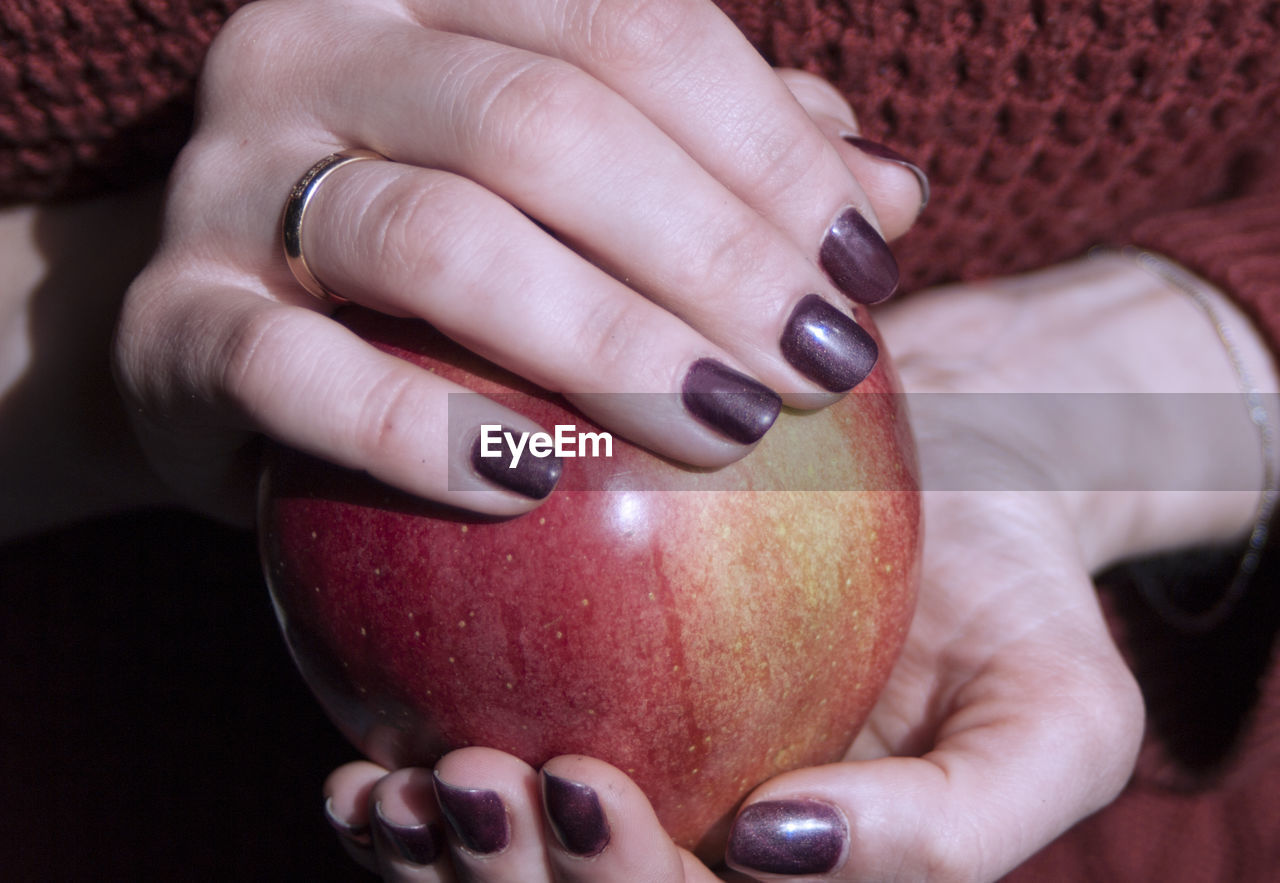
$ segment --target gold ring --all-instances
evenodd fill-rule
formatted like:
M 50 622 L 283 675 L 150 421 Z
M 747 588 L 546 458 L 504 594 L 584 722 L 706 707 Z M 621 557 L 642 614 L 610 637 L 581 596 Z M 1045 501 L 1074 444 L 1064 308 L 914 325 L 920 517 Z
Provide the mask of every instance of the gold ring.
M 287 264 L 298 283 L 310 293 L 320 299 L 335 304 L 347 303 L 347 299 L 337 294 L 320 282 L 312 271 L 302 249 L 302 226 L 310 202 L 320 185 L 332 172 L 345 165 L 363 160 L 384 160 L 384 156 L 372 150 L 351 148 L 329 155 L 311 167 L 294 185 L 285 204 L 281 224 L 283 244 Z

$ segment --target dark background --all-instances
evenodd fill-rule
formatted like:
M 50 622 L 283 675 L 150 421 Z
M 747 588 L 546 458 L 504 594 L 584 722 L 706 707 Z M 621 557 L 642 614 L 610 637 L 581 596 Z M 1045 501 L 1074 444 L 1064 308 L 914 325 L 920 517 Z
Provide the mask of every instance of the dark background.
M 286 881 L 373 880 L 347 859 L 322 816 L 321 786 L 330 769 L 356 756 L 319 709 L 287 655 L 261 574 L 254 535 L 181 513 L 152 512 L 101 519 L 0 547 L 0 878 L 6 881 Z M 1103 598 L 1149 701 L 1148 741 L 1191 791 L 1229 759 L 1255 705 L 1280 621 L 1280 551 L 1274 542 L 1248 596 L 1228 622 L 1211 634 L 1188 636 L 1168 628 L 1141 599 L 1144 584 L 1195 606 L 1199 592 L 1211 601 L 1239 559 L 1239 549 L 1167 557 L 1114 571 L 1103 578 Z
M 331 768 L 356 756 L 321 712 L 288 658 L 259 569 L 254 536 L 182 514 L 159 512 L 102 520 L 0 547 L 0 875 L 11 881 L 86 880 L 373 880 L 348 860 L 322 817 L 321 784 Z

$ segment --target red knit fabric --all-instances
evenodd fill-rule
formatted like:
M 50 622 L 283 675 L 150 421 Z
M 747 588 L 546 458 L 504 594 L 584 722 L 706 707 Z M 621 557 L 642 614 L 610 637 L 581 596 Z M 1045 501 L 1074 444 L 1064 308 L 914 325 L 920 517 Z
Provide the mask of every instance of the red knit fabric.
M 192 85 L 207 46 L 220 25 L 243 0 L 0 0 L 0 202 L 65 196 L 161 176 L 189 128 Z
M 906 287 L 1015 272 L 1068 258 L 1095 244 L 1139 242 L 1165 252 L 1245 299 L 1257 319 L 1280 344 L 1280 284 L 1267 258 L 1280 252 L 1280 208 L 1280 174 L 1271 155 L 1280 133 L 1280 8 L 1269 0 L 1181 0 L 1137 5 L 1126 0 L 957 0 L 948 4 L 898 0 L 717 0 L 772 62 L 812 70 L 837 83 L 858 111 L 866 135 L 896 147 L 927 168 L 934 188 L 931 209 L 897 246 Z M 186 132 L 191 84 L 205 48 L 223 19 L 247 0 L 0 0 L 0 201 L 54 197 L 158 175 Z M 1230 196 L 1255 195 L 1243 208 L 1253 217 L 1244 241 L 1235 238 Z
M 951 0 L 717 0 L 770 61 L 823 74 L 847 94 L 868 137 L 886 142 L 927 168 L 934 199 L 918 225 L 896 246 L 907 287 L 1029 270 L 1080 254 L 1091 245 L 1139 243 L 1162 252 L 1219 285 L 1246 306 L 1280 352 L 1280 160 L 1280 4 L 1270 0 Z M 0 200 L 51 198 L 158 174 L 181 141 L 192 84 L 204 50 L 223 19 L 246 0 L 0 0 Z M 1014 875 L 1020 880 L 1269 880 L 1280 862 L 1280 666 L 1271 665 L 1255 719 L 1231 768 L 1207 789 L 1189 793 L 1162 781 L 1159 747 L 1149 742 L 1136 780 L 1116 804 L 1076 828 Z
M 924 166 L 932 179 L 934 202 L 913 231 L 897 247 L 911 285 L 1008 273 L 1060 261 L 1093 244 L 1129 242 L 1137 223 L 1162 212 L 1206 204 L 1258 187 L 1280 135 L 1280 13 L 1272 1 L 1135 3 L 1125 0 L 963 0 L 943 4 L 904 0 L 718 0 L 771 61 L 824 75 L 848 95 L 867 137 L 885 141 Z

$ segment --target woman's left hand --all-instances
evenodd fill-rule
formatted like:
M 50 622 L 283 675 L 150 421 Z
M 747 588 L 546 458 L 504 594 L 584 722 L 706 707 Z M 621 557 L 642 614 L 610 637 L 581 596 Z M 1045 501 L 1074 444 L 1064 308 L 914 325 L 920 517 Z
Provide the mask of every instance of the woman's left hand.
M 844 762 L 780 775 L 751 793 L 734 823 L 728 864 L 754 878 L 987 880 L 998 878 L 1116 796 L 1131 774 L 1143 727 L 1141 696 L 1107 629 L 1090 575 L 1118 558 L 1184 543 L 1239 535 L 1251 521 L 1258 493 L 1231 489 L 1261 486 L 1257 432 L 1238 396 L 1238 379 L 1210 324 L 1188 297 L 1125 258 L 1104 256 L 1005 281 L 916 294 L 879 316 L 908 393 L 923 471 L 926 534 L 918 612 L 890 683 Z M 498 794 L 508 808 L 511 853 L 487 859 L 453 841 L 452 856 L 478 880 L 715 879 L 666 839 L 644 800 L 623 775 L 595 761 L 558 757 L 545 770 L 568 781 L 593 811 L 572 816 L 574 826 L 595 818 L 593 843 L 607 844 L 594 858 L 572 857 L 556 837 L 555 805 L 541 824 L 537 773 L 509 756 L 469 748 L 444 758 L 436 773 L 448 785 Z M 335 817 L 363 824 L 377 803 L 397 821 L 436 816 L 427 773 L 351 765 L 336 772 L 329 783 Z M 1265 350 L 1226 301 L 1218 304 L 1265 390 L 1276 388 Z M 390 879 L 449 879 L 448 861 L 409 871 L 380 835 L 377 855 Z M 1188 419 L 1185 393 L 1235 393 L 1200 398 L 1226 408 L 1213 419 Z M 1170 477 L 1197 476 L 1202 491 L 1162 494 Z M 531 864 L 511 872 L 515 855 Z
M 768 782 L 751 795 L 734 828 L 727 859 L 749 874 L 821 876 L 831 880 L 894 879 L 982 880 L 994 878 L 1115 795 L 1129 774 L 1142 725 L 1141 700 L 1107 633 L 1063 513 L 1039 504 L 1035 493 L 926 494 L 928 534 L 918 612 L 893 679 L 845 763 L 790 772 Z M 451 860 L 465 866 L 470 880 L 711 881 L 715 876 L 670 842 L 636 787 L 614 768 L 583 758 L 556 758 L 539 773 L 515 758 L 484 749 L 466 749 L 442 759 L 436 774 L 452 787 L 488 791 L 507 808 L 509 847 L 493 855 L 480 855 L 455 840 Z M 329 781 L 335 815 L 362 825 L 381 807 L 381 820 L 374 822 L 377 867 L 388 880 L 448 880 L 447 862 L 412 869 L 385 820 L 403 823 L 436 816 L 430 773 L 419 770 L 392 773 L 364 764 L 341 768 Z M 539 775 L 561 777 L 592 797 L 608 844 L 592 858 L 575 857 L 556 836 L 555 806 L 539 800 Z
M 766 783 L 750 796 L 734 827 L 727 860 L 748 874 L 820 876 L 833 880 L 986 880 L 1009 869 L 1078 819 L 1113 799 L 1130 772 L 1142 727 L 1141 700 L 1105 629 L 1086 570 L 1076 551 L 1063 514 L 1038 503 L 1035 493 L 973 493 L 926 494 L 929 531 L 918 612 L 893 679 L 845 763 L 790 772 Z M 436 772 L 448 785 L 500 794 L 509 822 L 510 847 L 496 856 L 478 855 L 455 841 L 451 856 L 477 881 L 715 880 L 715 876 L 668 840 L 637 788 L 616 769 L 583 758 L 556 758 L 541 771 L 569 781 L 598 802 L 608 845 L 593 858 L 574 857 L 556 837 L 555 807 L 539 801 L 539 773 L 514 758 L 483 749 L 467 749 L 444 758 Z M 329 783 L 339 817 L 363 824 L 373 811 L 350 801 L 352 793 L 366 792 L 385 818 L 402 822 L 434 816 L 430 772 L 402 770 L 380 779 L 384 771 L 363 764 L 338 770 Z M 448 871 L 408 867 L 385 826 L 375 823 L 378 867 L 388 880 L 446 880 Z

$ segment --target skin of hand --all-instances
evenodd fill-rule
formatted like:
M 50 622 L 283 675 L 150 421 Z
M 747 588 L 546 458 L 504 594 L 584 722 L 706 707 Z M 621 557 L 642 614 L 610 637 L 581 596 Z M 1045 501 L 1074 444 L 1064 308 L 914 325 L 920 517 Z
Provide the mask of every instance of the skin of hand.
M 577 881 L 758 879 L 979 881 L 996 879 L 1117 794 L 1131 774 L 1144 725 L 1141 697 L 1107 630 L 1089 574 L 1122 557 L 1189 542 L 1240 536 L 1253 519 L 1262 472 L 1262 447 L 1239 392 L 1238 379 L 1211 324 L 1187 296 L 1125 258 L 1106 255 L 991 283 L 919 293 L 883 309 L 878 318 L 909 392 L 925 487 L 926 536 L 918 614 L 890 684 L 844 763 L 792 772 L 767 782 L 747 798 L 730 843 L 731 870 L 710 871 L 669 843 L 634 785 L 615 769 L 585 757 L 557 757 L 540 772 L 489 749 L 467 748 L 442 758 L 435 774 L 448 785 L 500 794 L 509 824 L 509 846 L 494 854 L 477 854 L 455 840 L 428 865 L 408 861 L 384 824 L 432 823 L 448 832 L 432 793 L 431 773 L 419 770 L 386 771 L 363 762 L 338 769 L 326 784 L 331 818 L 365 826 L 377 811 L 375 849 L 347 842 L 351 852 L 390 880 Z M 600 805 L 608 837 L 606 848 L 587 858 L 569 853 L 538 793 L 546 774 L 589 789 Z M 1228 302 L 1216 306 L 1261 392 L 1275 392 L 1276 373 L 1264 344 Z M 1185 393 L 1221 393 L 1222 419 L 1187 419 Z M 788 839 L 781 822 L 790 819 L 822 831 L 806 846 Z M 1045 408 L 1070 407 L 1080 427 L 1045 418 Z M 1169 479 L 1197 475 L 1200 490 L 1188 491 Z
M 343 148 L 374 149 L 387 160 L 351 163 L 326 178 L 308 208 L 301 244 L 314 273 L 330 290 L 374 310 L 426 319 L 470 348 L 548 389 L 564 393 L 610 430 L 677 460 L 712 468 L 741 457 L 771 422 L 779 402 L 816 407 L 833 402 L 871 368 L 864 354 L 836 353 L 848 372 L 828 377 L 815 367 L 816 322 L 859 334 L 849 301 L 877 302 L 896 286 L 897 268 L 884 243 L 911 224 L 920 204 L 916 180 L 902 165 L 863 154 L 841 140 L 858 129 L 835 91 L 801 74 L 776 75 L 710 0 L 518 0 L 261 0 L 233 15 L 210 49 L 199 92 L 198 126 L 171 175 L 159 250 L 126 294 L 116 337 L 113 367 L 128 413 L 154 469 L 185 501 L 206 512 L 241 521 L 251 513 L 255 439 L 262 434 L 424 497 L 499 516 L 525 512 L 538 502 L 478 472 L 469 438 L 448 432 L 448 395 L 466 390 L 377 351 L 328 317 L 332 306 L 305 293 L 281 256 L 279 218 L 288 191 L 316 161 Z M 757 395 L 745 430 L 724 412 L 694 413 L 687 391 L 739 389 Z M 527 420 L 492 402 L 476 421 L 534 430 Z M 610 393 L 653 393 L 648 408 Z M 808 294 L 821 296 L 818 314 L 798 312 Z

